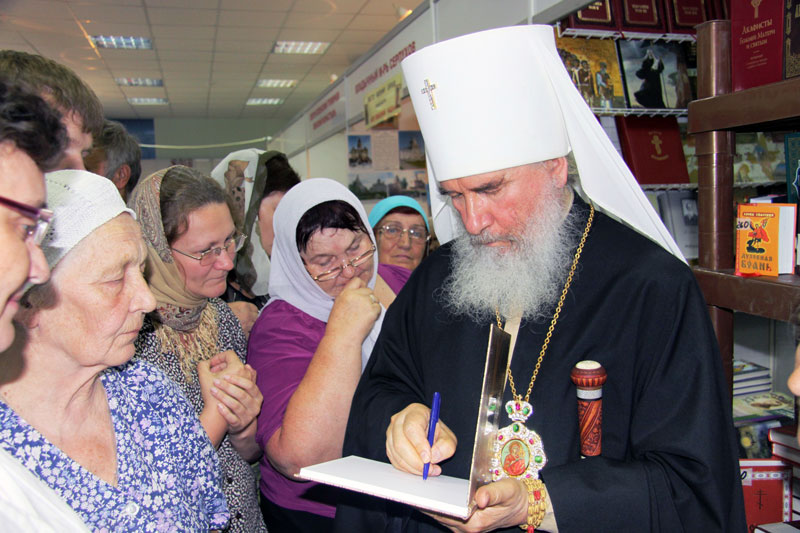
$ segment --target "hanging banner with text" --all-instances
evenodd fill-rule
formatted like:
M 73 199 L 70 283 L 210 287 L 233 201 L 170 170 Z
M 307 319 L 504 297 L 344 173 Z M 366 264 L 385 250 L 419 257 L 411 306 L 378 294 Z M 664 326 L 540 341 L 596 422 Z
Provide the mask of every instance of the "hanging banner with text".
M 365 95 L 364 100 L 365 123 L 367 128 L 371 128 L 376 125 L 398 115 L 401 109 L 401 97 L 403 86 L 403 79 L 402 74 L 398 73 L 377 89 Z

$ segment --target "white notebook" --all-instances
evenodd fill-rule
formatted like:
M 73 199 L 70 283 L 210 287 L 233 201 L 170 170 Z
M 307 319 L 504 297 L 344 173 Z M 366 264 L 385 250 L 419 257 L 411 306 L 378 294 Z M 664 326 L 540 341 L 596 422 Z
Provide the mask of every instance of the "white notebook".
M 447 515 L 466 519 L 472 514 L 474 494 L 478 487 L 491 482 L 490 464 L 492 452 L 491 444 L 497 432 L 498 420 L 508 362 L 511 336 L 496 325 L 491 325 L 485 365 L 482 390 L 478 413 L 469 480 L 446 476 L 430 476 L 424 481 L 421 476 L 399 471 L 390 464 L 355 456 L 350 456 L 303 468 L 298 472 L 301 478 L 372 495 Z
M 355 456 L 350 456 L 303 468 L 298 472 L 301 478 L 367 494 L 410 505 L 415 507 L 465 519 L 471 515 L 470 484 L 469 480 L 445 476 L 430 476 L 424 481 L 421 476 L 401 471 L 389 464 Z

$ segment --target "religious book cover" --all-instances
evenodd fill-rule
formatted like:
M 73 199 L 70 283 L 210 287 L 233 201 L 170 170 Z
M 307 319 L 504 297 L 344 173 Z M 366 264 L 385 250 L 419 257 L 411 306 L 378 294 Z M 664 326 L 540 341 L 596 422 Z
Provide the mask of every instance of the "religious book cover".
M 796 262 L 795 248 L 796 228 L 796 204 L 762 203 L 750 203 L 748 204 L 739 204 L 737 209 L 736 232 L 735 271 L 737 275 L 755 275 L 774 276 L 793 273 Z
M 626 97 L 631 108 L 676 109 L 686 109 L 693 98 L 689 73 L 684 46 L 679 42 L 668 42 L 644 40 L 627 40 L 621 39 L 617 41 L 622 66 Z
M 795 397 L 779 392 L 772 391 L 734 398 L 732 404 L 734 425 L 738 427 L 755 422 L 773 419 L 794 419 Z
M 756 378 L 769 377 L 770 375 L 770 369 L 762 365 L 741 359 L 733 359 L 733 381 L 734 383 L 741 381 L 751 380 Z
M 624 159 L 640 184 L 657 184 L 690 183 L 677 121 L 675 117 L 656 117 L 616 116 L 616 122 Z
M 800 0 L 784 0 L 785 7 L 783 23 L 783 78 L 788 79 L 800 75 Z
M 619 14 L 621 31 L 626 32 L 633 32 L 662 33 L 666 30 L 661 0 L 616 0 L 616 7 Z
M 667 33 L 679 33 L 696 34 L 695 26 L 704 22 L 707 20 L 707 11 L 706 0 L 664 0 L 664 9 Z
M 740 0 L 732 3 L 731 20 L 731 82 L 733 92 L 757 86 L 780 81 L 783 76 L 783 27 L 784 5 L 783 0 Z
M 666 190 L 657 197 L 660 215 L 662 220 L 686 259 L 691 260 L 698 258 L 698 221 L 697 192 L 693 190 Z
M 758 422 L 742 426 L 736 428 L 738 435 L 738 443 L 739 457 L 742 459 L 751 459 L 768 458 L 772 457 L 772 445 L 769 439 L 769 434 L 772 429 L 781 427 L 782 420 L 770 420 L 768 421 Z
M 791 519 L 792 512 L 791 475 L 792 471 L 791 467 L 782 461 L 771 459 L 741 459 L 740 464 L 741 479 L 747 524 L 751 532 L 760 524 L 785 521 Z
M 783 133 L 765 132 L 747 132 L 735 134 L 735 152 L 733 160 L 734 183 L 739 184 L 784 181 L 786 177 L 786 171 L 784 151 L 784 137 Z
M 579 37 L 556 37 L 556 43 L 559 55 L 573 82 L 589 106 L 604 111 L 609 111 L 613 108 L 623 108 L 627 107 L 621 71 L 616 47 L 614 41 L 609 39 L 590 39 Z
M 785 163 L 787 191 L 787 203 L 797 203 L 800 198 L 800 133 L 785 133 L 784 141 Z
M 558 24 L 559 30 L 559 35 L 580 35 L 582 30 L 619 31 L 618 21 L 614 11 L 613 0 L 598 0 L 591 3 L 585 7 L 571 14 Z

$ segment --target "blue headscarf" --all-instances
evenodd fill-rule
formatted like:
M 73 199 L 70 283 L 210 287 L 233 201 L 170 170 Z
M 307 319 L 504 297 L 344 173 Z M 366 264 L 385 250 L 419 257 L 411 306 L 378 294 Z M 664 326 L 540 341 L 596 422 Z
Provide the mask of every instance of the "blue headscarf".
M 411 208 L 419 212 L 425 222 L 426 228 L 430 233 L 428 218 L 426 214 L 418 202 L 409 196 L 401 195 L 397 195 L 387 197 L 376 204 L 372 209 L 369 215 L 368 219 L 370 227 L 374 228 L 378 223 L 389 211 L 402 206 Z

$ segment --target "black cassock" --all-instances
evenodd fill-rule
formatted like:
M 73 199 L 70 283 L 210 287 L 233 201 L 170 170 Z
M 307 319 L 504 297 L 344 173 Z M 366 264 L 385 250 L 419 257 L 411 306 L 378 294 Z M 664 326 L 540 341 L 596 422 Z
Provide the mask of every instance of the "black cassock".
M 617 532 L 746 531 L 730 400 L 715 337 L 703 298 L 690 269 L 659 246 L 598 211 L 531 396 L 534 413 L 526 424 L 542 437 L 548 462 L 541 474 L 551 498 L 560 532 L 610 531 Z M 359 455 L 388 462 L 385 452 L 385 432 L 391 416 L 413 402 L 429 405 L 434 391 L 441 392 L 441 418 L 459 438 L 456 454 L 441 465 L 445 475 L 468 478 L 490 324 L 448 314 L 437 299 L 437 290 L 449 272 L 450 246 L 444 245 L 419 266 L 388 311 L 377 344 L 356 391 L 345 438 L 344 455 Z M 412 508 L 348 492 L 337 510 L 337 532 L 436 531 L 445 529 Z M 580 459 L 576 393 L 569 373 L 576 363 L 587 358 L 602 363 L 609 376 L 603 388 L 602 457 Z M 511 367 L 517 391 L 524 396 L 550 320 L 540 323 L 522 322 Z M 572 206 L 586 218 L 589 209 L 580 199 Z M 501 428 L 510 422 L 502 411 Z M 507 385 L 504 401 L 512 399 Z

